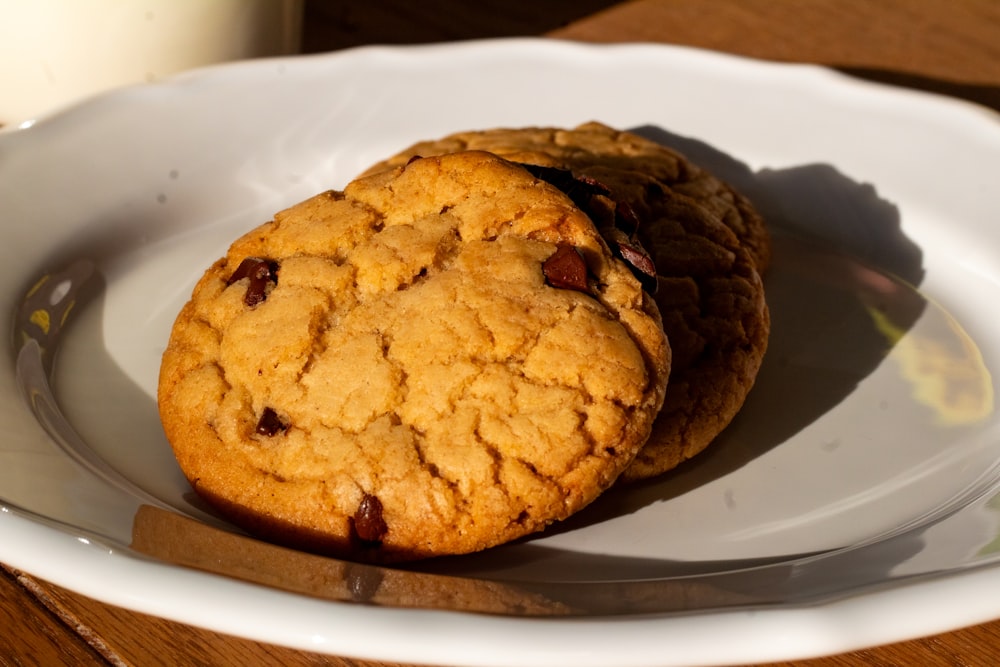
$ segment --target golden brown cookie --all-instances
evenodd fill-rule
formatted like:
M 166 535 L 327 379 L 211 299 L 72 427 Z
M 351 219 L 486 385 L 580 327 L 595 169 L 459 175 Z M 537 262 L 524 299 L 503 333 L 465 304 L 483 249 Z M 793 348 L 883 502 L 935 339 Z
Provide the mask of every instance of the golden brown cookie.
M 641 137 L 592 122 L 572 130 L 552 128 L 506 128 L 458 133 L 438 140 L 420 142 L 368 170 L 371 174 L 419 155 L 432 155 L 470 149 L 490 151 L 517 162 L 553 169 L 553 180 L 569 181 L 562 184 L 604 229 L 617 228 L 615 234 L 636 237 L 651 255 L 658 277 L 656 298 L 674 357 L 662 413 L 655 423 L 652 436 L 622 479 L 639 480 L 661 474 L 705 449 L 736 415 L 753 385 L 767 346 L 770 323 L 760 274 L 770 259 L 770 238 L 763 221 L 744 197 L 676 152 Z
M 292 207 L 241 238 L 203 276 L 175 323 L 161 366 L 158 408 L 180 466 L 195 490 L 231 520 L 260 536 L 310 550 L 380 561 L 472 552 L 537 531 L 585 506 L 617 479 L 645 441 L 661 404 L 669 366 L 669 350 L 655 305 L 625 265 L 615 259 L 588 217 L 561 192 L 519 166 L 487 153 L 470 152 L 425 159 L 350 183 L 343 192 L 327 192 Z

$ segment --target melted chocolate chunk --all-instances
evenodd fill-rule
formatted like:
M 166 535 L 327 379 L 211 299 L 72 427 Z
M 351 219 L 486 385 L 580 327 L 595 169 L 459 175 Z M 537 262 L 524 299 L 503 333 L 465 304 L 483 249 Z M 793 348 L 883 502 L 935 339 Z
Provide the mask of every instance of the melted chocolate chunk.
M 256 306 L 267 298 L 267 287 L 271 284 L 277 284 L 278 262 L 256 257 L 248 257 L 243 260 L 227 281 L 227 285 L 231 285 L 236 282 L 245 278 L 249 280 L 246 293 L 244 297 L 244 303 L 251 308 Z
M 627 202 L 615 200 L 610 189 L 598 180 L 587 176 L 578 176 L 566 169 L 526 164 L 521 164 L 529 173 L 562 191 L 597 224 L 603 219 L 609 227 L 600 231 L 616 256 L 627 264 L 647 292 L 655 295 L 658 285 L 657 272 L 652 258 L 639 242 L 638 233 L 641 222 L 635 211 Z M 552 286 L 586 290 L 579 287 L 579 283 L 569 284 L 561 276 L 566 272 L 560 267 L 552 269 L 555 279 L 547 271 L 546 276 Z M 609 205 L 614 207 L 612 228 L 610 217 L 606 212 Z
M 257 434 L 268 437 L 272 437 L 278 433 L 287 429 L 287 425 L 281 421 L 276 412 L 271 408 L 267 406 L 259 419 L 255 430 Z
M 614 255 L 626 263 L 645 291 L 651 294 L 655 294 L 658 286 L 658 281 L 656 268 L 652 258 L 635 236 L 630 236 L 620 229 L 616 228 L 601 229 L 601 233 Z
M 388 531 L 388 527 L 382 516 L 383 508 L 381 502 L 376 496 L 365 493 L 352 519 L 353 529 L 359 540 L 366 543 L 375 544 L 380 543 Z
M 552 255 L 542 263 L 542 270 L 548 284 L 553 287 L 561 289 L 570 289 L 584 292 L 588 292 L 587 268 L 584 260 L 576 248 L 565 244 L 560 244 Z
M 591 197 L 598 195 L 608 196 L 611 194 L 609 189 L 597 180 L 586 176 L 580 177 L 574 175 L 572 171 L 561 168 L 518 163 L 535 177 L 548 183 L 566 194 L 577 206 L 586 211 L 589 207 Z
M 626 233 L 630 237 L 634 239 L 638 233 L 640 224 L 640 220 L 634 209 L 626 202 L 616 202 L 615 207 L 615 226 Z

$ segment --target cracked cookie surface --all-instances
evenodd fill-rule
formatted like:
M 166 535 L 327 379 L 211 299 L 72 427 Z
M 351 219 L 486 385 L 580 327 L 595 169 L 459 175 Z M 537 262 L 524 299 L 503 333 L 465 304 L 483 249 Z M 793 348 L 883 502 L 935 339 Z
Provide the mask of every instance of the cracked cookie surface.
M 645 443 L 662 400 L 671 357 L 656 307 L 626 266 L 614 259 L 590 220 L 564 194 L 513 163 L 475 151 L 425 159 L 350 183 L 342 192 L 326 192 L 292 207 L 241 238 L 204 274 L 176 321 L 162 362 L 158 397 L 162 422 L 180 465 L 195 490 L 231 520 L 268 539 L 330 554 L 385 561 L 472 552 L 535 532 L 585 506 L 618 477 Z M 583 267 L 584 283 L 564 281 L 566 271 L 549 261 L 558 254 Z
M 733 419 L 753 386 L 767 347 L 770 323 L 761 276 L 770 261 L 770 237 L 763 220 L 743 196 L 677 152 L 642 137 L 594 122 L 571 129 L 532 127 L 459 132 L 440 139 L 419 142 L 367 170 L 372 174 L 420 155 L 433 155 L 470 149 L 489 151 L 516 162 L 568 170 L 576 177 L 609 191 L 603 206 L 611 212 L 589 211 L 598 225 L 615 226 L 615 206 L 627 205 L 638 226 L 637 236 L 655 263 L 658 287 L 656 298 L 674 357 L 663 409 L 654 426 L 651 438 L 621 479 L 635 481 L 660 475 L 704 450 Z

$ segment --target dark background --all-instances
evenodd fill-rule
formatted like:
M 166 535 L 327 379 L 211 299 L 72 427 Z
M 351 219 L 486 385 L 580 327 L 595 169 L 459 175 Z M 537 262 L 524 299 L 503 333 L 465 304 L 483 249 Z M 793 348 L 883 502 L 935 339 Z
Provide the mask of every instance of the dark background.
M 575 20 L 620 3 L 620 0 L 306 0 L 302 51 L 312 53 L 374 43 L 391 44 L 411 44 L 466 39 L 538 35 L 564 26 Z

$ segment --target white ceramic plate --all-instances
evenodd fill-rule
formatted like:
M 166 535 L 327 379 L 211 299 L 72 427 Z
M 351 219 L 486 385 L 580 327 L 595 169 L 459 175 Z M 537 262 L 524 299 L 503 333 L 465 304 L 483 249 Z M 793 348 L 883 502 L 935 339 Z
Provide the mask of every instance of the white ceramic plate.
M 812 656 L 941 631 L 1000 616 L 1000 597 L 981 593 L 1000 584 L 999 442 L 991 371 L 1000 360 L 1000 323 L 992 312 L 1000 296 L 1000 205 L 992 194 L 1000 153 L 1000 124 L 992 112 L 950 100 L 869 85 L 818 68 L 774 65 L 664 46 L 585 46 L 551 41 L 507 40 L 409 48 L 370 48 L 326 56 L 261 61 L 199 71 L 162 83 L 105 95 L 27 128 L 0 133 L 0 269 L 3 328 L 14 329 L 14 353 L 0 356 L 0 560 L 71 589 L 111 603 L 216 630 L 307 650 L 385 660 L 474 665 L 690 665 L 764 661 Z M 706 454 L 652 484 L 609 494 L 551 534 L 473 556 L 384 571 L 298 554 L 252 542 L 201 510 L 178 472 L 159 427 L 153 402 L 158 362 L 171 322 L 200 273 L 238 234 L 315 191 L 342 186 L 361 169 L 418 139 L 495 125 L 571 125 L 592 119 L 635 130 L 679 148 L 750 194 L 774 226 L 777 253 L 766 283 L 774 322 L 771 347 L 757 385 L 738 420 Z

